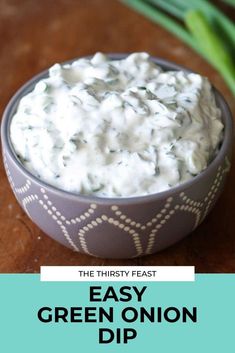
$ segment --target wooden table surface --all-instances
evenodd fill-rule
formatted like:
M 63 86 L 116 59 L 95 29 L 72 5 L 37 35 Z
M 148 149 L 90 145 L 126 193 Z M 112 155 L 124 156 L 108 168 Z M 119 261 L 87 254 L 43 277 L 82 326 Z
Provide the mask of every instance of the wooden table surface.
M 225 85 L 221 77 L 200 57 L 181 42 L 164 30 L 115 0 L 0 0 L 0 117 L 9 99 L 20 86 L 35 74 L 55 63 L 100 51 L 107 52 L 123 52 L 146 51 L 153 55 L 162 57 L 186 66 L 208 77 L 225 96 L 235 116 L 235 104 L 234 99 Z M 0 172 L 0 273 L 31 273 L 40 271 L 40 265 L 195 265 L 197 272 L 207 273 L 222 272 L 235 272 L 235 166 L 234 162 L 223 194 L 214 209 L 199 228 L 184 240 L 168 249 L 157 254 L 130 260 L 113 260 L 99 259 L 73 252 L 52 240 L 33 224 L 17 203 L 10 189 L 1 160 Z

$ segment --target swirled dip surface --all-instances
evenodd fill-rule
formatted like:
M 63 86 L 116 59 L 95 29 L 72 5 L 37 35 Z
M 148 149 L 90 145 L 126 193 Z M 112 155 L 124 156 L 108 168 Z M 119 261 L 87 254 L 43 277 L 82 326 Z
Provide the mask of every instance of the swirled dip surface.
M 220 116 L 220 111 L 216 106 L 210 83 L 204 78 L 197 74 L 173 71 L 164 72 L 150 60 L 147 53 L 133 53 L 123 60 L 111 61 L 103 54 L 98 53 L 91 59 L 80 59 L 69 65 L 55 64 L 49 71 L 49 77 L 38 82 L 32 92 L 23 97 L 12 120 L 10 132 L 15 151 L 25 167 L 39 178 L 61 189 L 81 194 L 93 194 L 105 197 L 125 197 L 150 194 L 168 189 L 194 177 L 206 168 L 215 155 L 221 142 L 223 126 Z

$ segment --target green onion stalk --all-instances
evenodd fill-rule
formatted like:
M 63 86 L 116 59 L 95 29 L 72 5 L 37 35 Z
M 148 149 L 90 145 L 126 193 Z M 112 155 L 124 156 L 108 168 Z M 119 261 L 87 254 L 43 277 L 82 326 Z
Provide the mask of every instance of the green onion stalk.
M 197 52 L 216 68 L 223 77 L 235 96 L 235 64 L 232 58 L 232 54 L 235 49 L 235 26 L 223 13 L 207 0 L 154 0 L 121 0 L 134 9 L 154 22 L 160 25 L 179 38 Z M 172 17 L 174 17 L 183 22 L 182 25 Z

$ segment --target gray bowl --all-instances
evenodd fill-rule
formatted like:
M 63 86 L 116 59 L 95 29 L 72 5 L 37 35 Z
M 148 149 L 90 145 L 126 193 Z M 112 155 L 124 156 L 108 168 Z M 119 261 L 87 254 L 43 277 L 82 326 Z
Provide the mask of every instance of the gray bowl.
M 214 205 L 222 191 L 225 180 L 230 167 L 232 148 L 232 115 L 224 99 L 218 91 L 214 88 L 217 104 L 221 109 L 223 122 L 225 126 L 224 133 L 224 139 L 216 157 L 203 172 L 189 181 L 163 192 L 146 196 L 127 198 L 103 198 L 92 196 L 84 196 L 62 191 L 38 179 L 24 168 L 17 158 L 9 137 L 9 128 L 12 117 L 16 111 L 20 99 L 32 89 L 37 81 L 47 76 L 47 70 L 29 80 L 13 97 L 7 106 L 3 115 L 1 130 L 3 156 L 6 173 L 12 189 L 19 203 L 31 219 L 48 235 L 62 244 L 76 251 L 100 257 L 111 258 L 131 258 L 154 253 L 167 247 L 178 241 L 194 230 L 204 219 Z M 161 59 L 153 58 L 151 59 L 165 70 L 188 70 L 173 63 Z M 110 59 L 119 59 L 125 57 L 125 53 L 117 55 L 110 55 Z

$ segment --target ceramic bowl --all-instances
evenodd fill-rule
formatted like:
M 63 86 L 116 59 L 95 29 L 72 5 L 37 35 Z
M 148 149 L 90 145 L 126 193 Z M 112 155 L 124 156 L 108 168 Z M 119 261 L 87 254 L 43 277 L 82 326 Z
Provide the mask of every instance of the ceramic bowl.
M 3 157 L 7 176 L 13 191 L 19 203 L 34 223 L 52 238 L 75 251 L 106 258 L 132 258 L 157 252 L 177 242 L 195 229 L 204 219 L 211 210 L 222 191 L 227 174 L 230 168 L 230 164 L 232 148 L 232 118 L 231 113 L 224 99 L 218 91 L 214 89 L 217 104 L 222 112 L 222 119 L 225 126 L 224 133 L 224 138 L 217 156 L 203 172 L 189 181 L 166 191 L 146 196 L 126 198 L 102 198 L 94 196 L 84 196 L 62 191 L 38 179 L 28 171 L 24 167 L 17 158 L 9 137 L 9 128 L 12 117 L 16 111 L 20 99 L 32 89 L 37 81 L 47 76 L 49 72 L 46 70 L 33 78 L 17 91 L 7 106 L 3 115 L 1 130 Z M 165 70 L 188 70 L 173 63 L 157 58 L 151 59 Z M 110 55 L 111 59 L 125 58 L 125 54 Z

